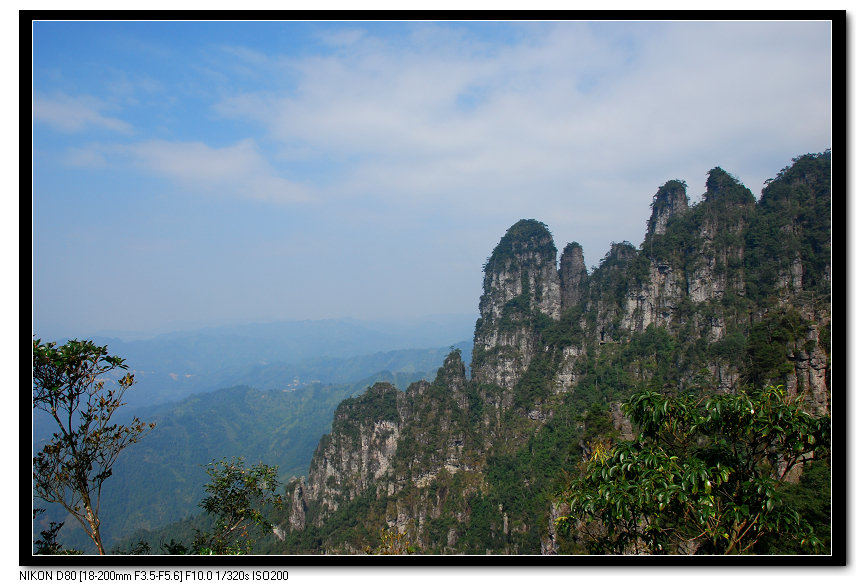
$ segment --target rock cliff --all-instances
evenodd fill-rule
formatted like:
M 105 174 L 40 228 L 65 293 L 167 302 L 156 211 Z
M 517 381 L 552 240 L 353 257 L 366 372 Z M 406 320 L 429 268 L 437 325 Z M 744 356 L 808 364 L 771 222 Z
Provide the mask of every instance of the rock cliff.
M 401 393 L 389 383 L 378 383 L 368 389 L 363 398 L 349 399 L 340 404 L 335 413 L 332 431 L 321 440 L 314 454 L 307 482 L 296 483 L 295 491 L 302 502 L 301 506 L 293 499 L 293 528 L 301 526 L 299 510 L 309 509 L 308 502 L 316 502 L 314 523 L 319 523 L 328 515 L 338 510 L 340 504 L 356 498 L 390 471 L 400 432 L 400 421 L 397 406 Z
M 360 551 L 385 526 L 404 531 L 421 550 L 437 553 L 556 553 L 559 549 L 552 520 L 558 509 L 547 496 L 560 471 L 578 463 L 592 440 L 633 434 L 618 405 L 636 388 L 648 385 L 671 392 L 726 392 L 747 384 L 783 383 L 817 414 L 831 411 L 831 229 L 829 225 L 831 161 L 829 153 L 801 157 L 767 184 L 759 200 L 724 169 L 709 170 L 703 199 L 691 207 L 683 181 L 667 181 L 655 194 L 645 239 L 639 248 L 627 242 L 614 244 L 596 269 L 588 274 L 580 244 L 567 244 L 557 265 L 557 249 L 548 228 L 537 220 L 521 220 L 507 230 L 486 263 L 469 379 L 459 351 L 449 354 L 433 382 L 419 381 L 402 393 L 388 384 L 374 385 L 364 395 L 345 401 L 335 412 L 332 432 L 320 441 L 307 478 L 291 481 L 288 525 L 295 531 L 313 532 L 326 551 Z M 347 507 L 363 518 L 363 530 L 347 531 L 338 520 Z
M 483 290 L 479 305 L 480 317 L 476 325 L 472 364 L 472 377 L 476 382 L 494 384 L 511 391 L 520 376 L 524 373 L 536 351 L 536 339 L 533 334 L 539 314 L 557 320 L 561 311 L 561 290 L 556 262 L 556 249 L 546 225 L 534 220 L 520 220 L 509 229 L 495 248 L 485 267 Z M 509 393 L 501 397 L 502 401 L 495 400 L 500 408 L 509 408 L 512 397 Z
M 648 223 L 647 238 L 665 233 L 667 225 L 672 217 L 680 215 L 688 209 L 688 202 L 685 183 L 679 180 L 671 180 L 660 187 L 652 202 L 652 212 Z
M 588 281 L 588 276 L 582 247 L 577 242 L 572 242 L 565 247 L 561 256 L 559 275 L 561 292 L 561 308 L 563 312 L 573 307 L 580 307 L 585 298 L 585 291 Z

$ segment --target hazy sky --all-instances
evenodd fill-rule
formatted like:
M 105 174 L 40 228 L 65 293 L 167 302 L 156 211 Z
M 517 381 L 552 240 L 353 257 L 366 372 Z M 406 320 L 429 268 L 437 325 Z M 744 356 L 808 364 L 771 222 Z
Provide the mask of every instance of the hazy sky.
M 482 265 L 508 227 L 521 218 L 535 218 L 549 225 L 560 252 L 571 240 L 583 244 L 588 267 L 597 266 L 613 241 L 642 242 L 654 192 L 668 179 L 685 179 L 692 204 L 702 199 L 707 170 L 721 165 L 758 195 L 764 183 L 799 155 L 830 148 L 830 25 L 826 22 L 690 22 L 342 23 L 36 22 L 33 35 L 33 276 L 36 334 L 43 337 L 80 336 L 104 330 L 159 332 L 185 325 L 338 317 L 374 318 L 476 312 L 482 284 Z

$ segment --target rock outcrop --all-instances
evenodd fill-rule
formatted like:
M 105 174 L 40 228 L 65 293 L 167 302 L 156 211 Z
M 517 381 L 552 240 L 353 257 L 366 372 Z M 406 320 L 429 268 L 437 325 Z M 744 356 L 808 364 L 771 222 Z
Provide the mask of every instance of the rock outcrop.
M 673 216 L 679 215 L 688 209 L 688 202 L 685 183 L 678 180 L 671 180 L 660 187 L 653 200 L 651 217 L 648 222 L 647 238 L 656 235 L 664 234 L 668 223 Z
M 561 293 L 561 308 L 563 312 L 573 307 L 579 307 L 585 299 L 585 292 L 588 282 L 588 277 L 582 248 L 577 242 L 572 242 L 565 247 L 561 256 L 559 273 Z
M 388 383 L 376 383 L 361 396 L 344 401 L 335 412 L 332 432 L 322 439 L 313 457 L 308 478 L 291 480 L 287 491 L 289 498 L 289 524 L 292 530 L 302 530 L 308 523 L 317 526 L 346 503 L 369 491 L 378 496 L 390 496 L 427 487 L 443 473 L 472 472 L 476 468 L 465 454 L 479 450 L 466 433 L 471 401 L 465 366 L 457 349 L 448 355 L 433 382 L 419 381 L 410 385 L 403 393 Z M 404 503 L 396 503 L 390 524 L 404 531 L 404 520 L 437 518 L 436 507 L 417 507 Z M 315 510 L 312 519 L 306 512 Z
M 301 497 L 305 501 L 314 500 L 320 503 L 317 522 L 338 509 L 341 503 L 354 499 L 368 488 L 373 486 L 390 470 L 393 457 L 396 451 L 400 430 L 397 402 L 400 394 L 396 388 L 387 383 L 377 383 L 368 390 L 362 398 L 349 399 L 340 404 L 335 413 L 332 431 L 322 439 L 313 457 L 308 480 L 301 488 Z
M 654 196 L 645 242 L 638 248 L 627 242 L 615 244 L 591 275 L 587 272 L 581 246 L 573 241 L 564 248 L 557 268 L 555 242 L 546 226 L 535 220 L 521 220 L 508 229 L 486 263 L 469 380 L 460 352 L 454 351 L 445 360 L 434 381 L 413 383 L 404 393 L 388 384 L 376 384 L 363 395 L 346 401 L 336 410 L 332 432 L 323 438 L 312 460 L 308 477 L 289 484 L 289 524 L 294 531 L 322 525 L 335 512 L 360 497 L 375 505 L 374 521 L 406 533 L 416 546 L 441 553 L 478 552 L 481 544 L 497 544 L 487 553 L 558 553 L 554 520 L 564 509 L 552 502 L 531 510 L 532 496 L 553 482 L 534 467 L 534 456 L 572 466 L 593 438 L 632 437 L 635 433 L 619 405 L 636 386 L 652 385 L 669 391 L 729 392 L 743 384 L 783 383 L 815 413 L 831 412 L 831 346 L 831 240 L 822 218 L 829 206 L 829 154 L 803 157 L 768 185 L 759 201 L 737 180 L 718 167 L 709 172 L 703 201 L 689 207 L 683 181 L 667 181 Z M 329 544 L 340 551 L 360 551 L 358 543 Z M 774 345 L 757 363 L 748 351 Z
M 507 390 L 512 390 L 518 379 L 526 370 L 537 349 L 537 340 L 534 332 L 539 314 L 555 320 L 560 317 L 562 297 L 556 261 L 557 252 L 550 232 L 544 224 L 535 220 L 520 220 L 509 229 L 494 250 L 485 267 L 483 290 L 479 305 L 480 317 L 476 325 L 472 364 L 472 379 L 478 382 L 497 385 Z M 506 394 L 500 398 L 494 397 L 500 408 L 510 407 L 511 394 Z

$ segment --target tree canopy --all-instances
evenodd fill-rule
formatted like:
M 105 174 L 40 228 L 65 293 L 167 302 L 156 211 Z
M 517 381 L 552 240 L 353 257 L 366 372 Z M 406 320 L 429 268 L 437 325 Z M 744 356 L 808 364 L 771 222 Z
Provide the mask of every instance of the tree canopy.
M 266 508 L 273 506 L 281 506 L 282 500 L 275 492 L 278 487 L 278 467 L 263 464 L 247 467 L 241 457 L 230 460 L 214 461 L 208 464 L 207 470 L 210 480 L 205 487 L 206 497 L 200 503 L 201 509 L 215 517 L 215 527 L 212 533 L 200 532 L 193 544 L 193 552 L 200 554 L 245 554 L 251 551 L 253 542 L 248 532 L 254 527 L 258 527 L 264 535 L 272 530 L 273 526 L 265 516 Z
M 98 346 L 89 341 L 71 340 L 59 347 L 53 342 L 44 344 L 37 338 L 33 343 L 33 407 L 49 414 L 59 428 L 33 459 L 34 494 L 47 502 L 60 504 L 80 523 L 101 554 L 105 553 L 100 532 L 99 512 L 103 483 L 111 476 L 114 463 L 122 450 L 137 441 L 154 424 L 146 424 L 135 418 L 128 426 L 110 422 L 112 417 L 122 404 L 123 393 L 133 384 L 133 375 L 129 372 L 116 381 L 117 388 L 106 388 L 107 377 L 116 369 L 127 370 L 123 358 L 107 354 L 107 346 Z
M 571 511 L 557 519 L 558 529 L 584 543 L 591 553 L 685 553 L 732 554 L 749 552 L 761 539 L 780 536 L 817 551 L 821 544 L 809 523 L 779 497 L 780 484 L 802 463 L 827 456 L 830 446 L 830 416 L 809 416 L 781 386 L 771 386 L 759 391 L 715 395 L 700 399 L 684 394 L 671 397 L 652 390 L 636 392 L 622 408 L 640 434 L 633 440 L 608 444 L 598 443 L 581 471 L 558 495 Z

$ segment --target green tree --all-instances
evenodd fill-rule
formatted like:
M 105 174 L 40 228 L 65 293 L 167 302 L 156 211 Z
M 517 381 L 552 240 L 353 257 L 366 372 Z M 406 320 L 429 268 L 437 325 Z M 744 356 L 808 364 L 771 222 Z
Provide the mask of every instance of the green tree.
M 103 484 L 111 476 L 114 463 L 123 449 L 139 440 L 146 431 L 155 427 L 134 418 L 128 426 L 110 422 L 111 418 L 122 405 L 123 394 L 134 383 L 132 373 L 127 373 L 117 381 L 117 388 L 107 388 L 105 384 L 112 371 L 128 369 L 122 357 L 108 355 L 107 346 L 97 346 L 93 342 L 72 340 L 59 347 L 53 342 L 44 344 L 37 338 L 33 343 L 33 407 L 49 414 L 59 428 L 33 459 L 34 495 L 47 502 L 61 504 L 82 526 L 101 554 L 105 553 L 100 532 L 99 510 Z
M 732 554 L 749 552 L 762 538 L 782 536 L 814 551 L 821 545 L 809 523 L 781 498 L 780 487 L 793 468 L 804 462 L 827 456 L 830 445 L 830 416 L 815 417 L 808 414 L 779 385 L 752 393 L 740 392 L 697 399 L 686 395 L 669 396 L 650 390 L 635 393 L 623 408 L 640 435 L 633 441 L 620 441 L 608 448 L 597 447 L 579 475 L 565 486 L 558 498 L 570 507 L 570 513 L 556 520 L 558 528 L 584 544 L 591 553 L 683 553 Z
M 249 535 L 250 528 L 257 526 L 265 535 L 273 529 L 273 525 L 265 516 L 266 508 L 282 505 L 282 498 L 274 492 L 278 485 L 277 467 L 260 464 L 246 468 L 242 457 L 229 460 L 212 461 L 206 468 L 211 480 L 205 485 L 206 497 L 199 503 L 203 510 L 216 518 L 213 532 L 199 532 L 192 546 L 193 552 L 206 555 L 245 554 L 250 552 L 254 542 Z

